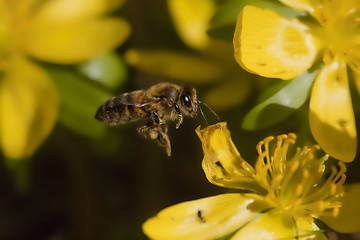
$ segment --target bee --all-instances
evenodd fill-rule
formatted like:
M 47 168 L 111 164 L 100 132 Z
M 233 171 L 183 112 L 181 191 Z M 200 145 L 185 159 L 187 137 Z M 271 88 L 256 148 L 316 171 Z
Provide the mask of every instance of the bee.
M 199 104 L 196 89 L 191 87 L 178 85 L 164 82 L 152 86 L 146 90 L 138 90 L 126 93 L 113 97 L 100 106 L 95 116 L 96 119 L 110 125 L 117 125 L 129 122 L 133 122 L 143 120 L 147 121 L 146 124 L 137 128 L 138 133 L 147 138 L 156 140 L 160 146 L 164 147 L 168 156 L 171 156 L 171 144 L 167 133 L 168 131 L 167 121 L 175 121 L 177 130 L 183 122 L 183 117 L 196 118 Z

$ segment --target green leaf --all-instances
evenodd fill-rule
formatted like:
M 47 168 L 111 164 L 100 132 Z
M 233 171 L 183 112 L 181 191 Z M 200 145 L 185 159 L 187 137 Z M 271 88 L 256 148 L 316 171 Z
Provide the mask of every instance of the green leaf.
M 288 7 L 282 4 L 277 1 L 265 0 L 229 0 L 219 7 L 217 11 L 214 15 L 210 22 L 210 27 L 207 32 L 212 37 L 224 40 L 232 41 L 233 36 L 236 22 L 237 18 L 239 14 L 245 6 L 249 5 L 258 7 L 274 11 L 285 17 L 292 18 L 303 16 L 307 15 L 306 14 Z
M 238 77 L 234 77 L 234 78 L 216 85 L 216 86 L 212 88 L 203 95 L 203 101 L 213 108 L 217 110 L 225 110 L 240 104 L 245 101 L 251 92 L 251 86 L 249 82 L 250 80 L 246 78 L 240 80 Z
M 105 125 L 97 121 L 94 117 L 98 107 L 106 101 L 110 96 L 110 94 L 99 88 L 94 86 L 91 82 L 80 75 L 70 71 L 65 68 L 48 67 L 47 70 L 53 79 L 59 93 L 60 103 L 59 121 L 74 131 L 85 136 L 93 138 L 101 137 L 105 132 Z
M 270 126 L 274 124 L 279 122 L 287 117 L 297 109 L 303 105 L 308 98 L 308 93 L 314 79 L 319 71 L 319 67 L 314 70 L 310 70 L 302 73 L 292 80 L 282 88 L 274 94 L 253 108 L 245 117 L 242 123 L 242 127 L 247 130 L 253 130 L 262 129 Z
M 207 30 L 207 34 L 212 38 L 223 40 L 231 42 L 233 38 L 235 26 L 235 22 L 228 25 L 214 26 Z
M 79 71 L 90 79 L 100 83 L 110 89 L 115 89 L 122 85 L 126 80 L 128 75 L 126 65 L 122 58 L 114 52 L 110 52 L 82 64 L 78 65 Z

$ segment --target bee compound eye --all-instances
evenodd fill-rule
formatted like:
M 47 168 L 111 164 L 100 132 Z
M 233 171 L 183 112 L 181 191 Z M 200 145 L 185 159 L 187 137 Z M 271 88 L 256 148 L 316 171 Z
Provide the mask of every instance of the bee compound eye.
M 192 104 L 191 105 L 191 100 L 190 96 L 186 94 L 182 94 L 181 99 L 182 102 L 185 107 L 190 108 L 191 108 Z

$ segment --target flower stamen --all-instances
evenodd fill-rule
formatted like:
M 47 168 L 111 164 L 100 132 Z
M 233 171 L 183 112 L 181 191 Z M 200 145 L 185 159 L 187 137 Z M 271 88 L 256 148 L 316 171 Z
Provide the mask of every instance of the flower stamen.
M 340 161 L 339 167 L 331 167 L 331 171 L 329 176 L 325 181 L 321 182 L 321 177 L 325 170 L 324 162 L 330 157 L 327 153 L 321 157 L 316 157 L 315 152 L 320 150 L 320 145 L 314 145 L 309 148 L 298 149 L 292 159 L 287 160 L 287 152 L 290 145 L 295 143 L 296 135 L 294 134 L 283 135 L 277 136 L 277 141 L 272 154 L 270 151 L 270 143 L 275 137 L 270 137 L 266 138 L 257 145 L 257 149 L 259 156 L 256 165 L 256 178 L 261 186 L 263 186 L 267 191 L 266 199 L 274 205 L 288 211 L 302 215 L 307 215 L 314 212 L 318 215 L 324 213 L 337 214 L 338 208 L 342 206 L 336 199 L 343 194 L 342 186 L 346 178 L 345 174 L 346 170 L 346 166 Z

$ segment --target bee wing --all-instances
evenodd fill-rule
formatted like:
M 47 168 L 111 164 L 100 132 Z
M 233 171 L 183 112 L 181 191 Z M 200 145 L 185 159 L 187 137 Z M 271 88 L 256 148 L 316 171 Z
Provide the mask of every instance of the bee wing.
M 147 106 L 152 104 L 154 103 L 148 102 L 144 103 L 127 103 L 127 105 L 129 105 L 141 108 L 142 107 Z

